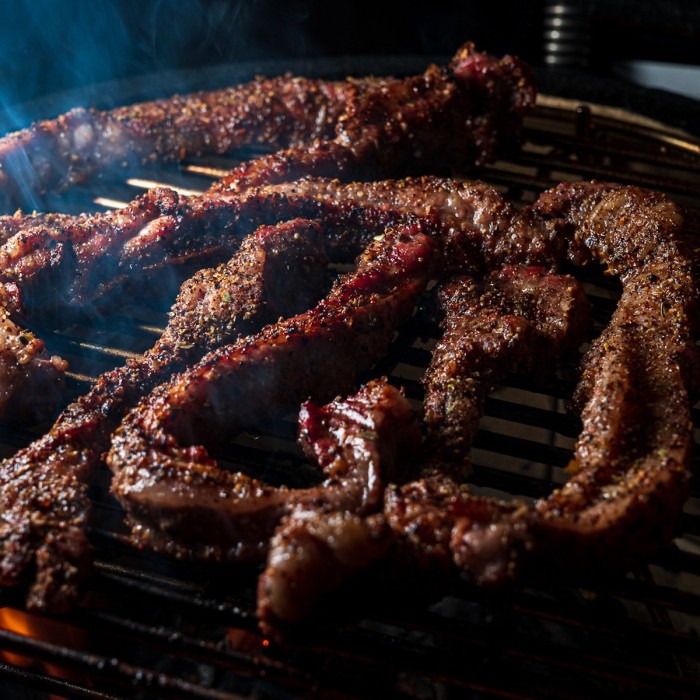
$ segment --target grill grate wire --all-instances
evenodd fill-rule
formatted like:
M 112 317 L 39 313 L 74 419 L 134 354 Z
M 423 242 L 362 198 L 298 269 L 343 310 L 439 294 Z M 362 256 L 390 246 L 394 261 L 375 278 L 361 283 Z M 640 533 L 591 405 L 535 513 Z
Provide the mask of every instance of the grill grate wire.
M 7 697 L 65 698 L 288 698 L 315 695 L 334 698 L 580 698 L 617 693 L 646 697 L 695 698 L 700 694 L 700 488 L 695 475 L 684 514 L 684 531 L 668 552 L 625 576 L 593 587 L 484 591 L 455 580 L 437 597 L 398 594 L 411 583 L 403 580 L 393 591 L 377 591 L 369 581 L 359 582 L 358 613 L 322 628 L 313 628 L 288 648 L 277 648 L 259 635 L 254 615 L 256 571 L 245 567 L 191 567 L 129 547 L 122 512 L 109 495 L 109 473 L 102 467 L 90 489 L 95 511 L 91 536 L 97 551 L 96 573 L 83 605 L 65 617 L 47 618 L 23 612 L 18 591 L 0 590 L 0 687 Z M 541 191 L 562 180 L 607 179 L 661 189 L 689 208 L 700 209 L 700 144 L 660 125 L 636 122 L 633 117 L 545 97 L 527 120 L 523 153 L 491 165 L 477 174 L 523 205 L 534 200 Z M 579 422 L 565 411 L 575 380 L 575 367 L 567 366 L 544 389 L 529 378 L 513 377 L 489 398 L 483 430 L 474 451 L 476 492 L 537 498 L 562 481 Z M 165 304 L 142 302 L 111 311 L 108 319 L 57 330 L 47 342 L 71 363 L 71 391 L 81 393 L 98 374 L 151 345 L 165 322 Z M 80 188 L 70 202 L 75 211 L 119 205 L 155 183 L 201 192 L 217 173 L 232 168 L 237 159 L 216 156 L 143 173 L 141 177 Z M 417 407 L 421 397 L 419 377 L 429 357 L 429 330 L 417 317 L 402 330 L 391 354 L 378 368 L 401 382 Z M 231 445 L 231 457 L 250 466 L 301 461 L 294 445 L 294 420 L 286 419 L 272 426 L 266 439 L 244 434 Z M 596 306 L 596 322 L 601 325 L 614 306 L 615 285 L 592 270 L 581 272 Z M 0 425 L 0 446 L 5 457 L 38 435 L 46 425 L 21 431 Z M 67 207 L 48 198 L 47 208 Z

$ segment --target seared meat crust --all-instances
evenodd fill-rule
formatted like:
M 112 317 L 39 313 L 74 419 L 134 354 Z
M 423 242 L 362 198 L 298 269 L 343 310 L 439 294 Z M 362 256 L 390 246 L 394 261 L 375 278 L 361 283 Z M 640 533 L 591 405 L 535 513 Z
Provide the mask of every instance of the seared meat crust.
M 408 466 L 417 452 L 421 439 L 417 417 L 400 391 L 381 379 L 370 382 L 351 397 L 333 402 L 321 408 L 307 402 L 302 408 L 299 418 L 300 440 L 309 458 L 318 462 L 327 478 L 326 487 L 334 488 L 339 481 L 355 498 L 339 511 L 336 496 L 326 499 L 320 493 L 317 501 L 303 504 L 282 520 L 270 541 L 266 567 L 258 583 L 258 616 L 265 633 L 276 634 L 279 627 L 306 619 L 320 602 L 352 575 L 385 555 L 393 539 L 391 531 L 377 511 L 381 509 L 384 487 L 392 480 L 405 478 Z
M 172 311 L 168 327 L 152 349 L 119 368 L 103 374 L 89 392 L 67 407 L 47 434 L 0 465 L 2 520 L 0 524 L 0 584 L 12 585 L 34 574 L 27 602 L 30 608 L 57 612 L 69 608 L 79 595 L 81 580 L 89 573 L 91 553 L 85 532 L 89 510 L 86 483 L 109 444 L 109 437 L 127 410 L 156 385 L 218 345 L 277 320 L 279 316 L 301 310 L 322 293 L 326 285 L 326 261 L 320 228 L 315 222 L 296 220 L 273 227 L 263 227 L 246 239 L 232 260 L 216 269 L 203 270 L 184 285 Z M 290 286 L 295 286 L 295 295 L 289 294 Z
M 355 491 L 342 486 L 296 490 L 272 487 L 243 474 L 225 471 L 210 457 L 202 441 L 211 442 L 234 431 L 253 426 L 310 398 L 320 402 L 350 388 L 360 372 L 367 370 L 386 352 L 397 325 L 409 317 L 427 282 L 432 261 L 432 244 L 424 224 L 413 222 L 400 225 L 369 246 L 359 259 L 357 270 L 342 277 L 325 299 L 312 309 L 212 353 L 187 372 L 162 385 L 130 413 L 114 436 L 107 462 L 114 473 L 113 490 L 134 524 L 136 539 L 179 556 L 226 560 L 261 557 L 279 520 L 297 506 L 314 502 L 319 498 L 328 499 L 338 511 L 357 503 Z
M 507 266 L 493 273 L 481 285 L 471 278 L 458 278 L 444 285 L 438 294 L 444 317 L 442 323 L 444 334 L 434 350 L 423 380 L 426 391 L 424 405 L 430 460 L 466 465 L 472 443 L 477 434 L 486 396 L 510 372 L 543 375 L 552 369 L 563 352 L 576 349 L 583 340 L 588 329 L 590 305 L 580 284 L 573 277 L 549 274 L 542 268 Z
M 190 155 L 226 152 L 243 145 L 257 143 L 287 150 L 242 166 L 227 179 L 226 188 L 295 177 L 310 174 L 349 178 L 403 174 L 419 165 L 424 172 L 439 163 L 443 167 L 466 166 L 486 160 L 517 141 L 523 114 L 534 105 L 534 84 L 528 68 L 512 56 L 498 60 L 465 44 L 446 67 L 430 66 L 423 75 L 403 79 L 367 78 L 333 82 L 285 76 L 272 79 L 260 79 L 232 88 L 153 101 L 105 112 L 77 109 L 0 139 L 0 188 L 5 211 L 22 204 L 33 193 L 65 188 L 104 170 L 157 160 L 178 160 Z M 437 134 L 449 140 L 449 149 Z

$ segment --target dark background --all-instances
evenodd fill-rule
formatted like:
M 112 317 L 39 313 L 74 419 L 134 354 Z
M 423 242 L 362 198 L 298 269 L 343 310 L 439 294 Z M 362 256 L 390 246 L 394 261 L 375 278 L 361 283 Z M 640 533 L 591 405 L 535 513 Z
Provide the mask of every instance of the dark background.
M 405 1 L 361 1 L 340 3 L 327 0 L 136 0 L 77 2 L 73 0 L 36 0 L 2 3 L 0 10 L 0 106 L 9 109 L 42 95 L 119 78 L 233 62 L 266 59 L 284 60 L 319 56 L 417 54 L 429 56 L 449 56 L 466 39 L 474 40 L 479 48 L 498 54 L 513 53 L 540 67 L 547 67 L 543 23 L 548 8 L 560 3 L 495 0 L 465 1 L 427 0 L 423 5 Z M 618 61 L 638 58 L 700 64 L 700 1 L 602 0 L 584 3 L 569 0 L 563 3 L 579 12 L 583 32 L 572 40 L 581 44 L 580 64 L 563 68 L 576 70 L 576 75 L 611 76 Z

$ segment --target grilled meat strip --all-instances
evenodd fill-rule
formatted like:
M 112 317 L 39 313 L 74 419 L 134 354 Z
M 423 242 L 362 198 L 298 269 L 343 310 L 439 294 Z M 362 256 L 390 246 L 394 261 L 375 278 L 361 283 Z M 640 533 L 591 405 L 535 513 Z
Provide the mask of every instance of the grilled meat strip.
M 167 262 L 195 255 L 197 244 L 210 253 L 234 236 L 241 220 L 268 221 L 274 218 L 300 216 L 322 220 L 329 236 L 329 256 L 345 258 L 351 246 L 364 246 L 387 226 L 400 221 L 407 213 L 440 223 L 435 230 L 437 250 L 446 274 L 454 271 L 480 273 L 509 262 L 553 266 L 566 257 L 566 240 L 560 233 L 556 224 L 542 217 L 533 217 L 528 209 L 518 211 L 494 188 L 481 182 L 467 182 L 435 177 L 422 177 L 367 183 L 340 183 L 336 180 L 307 178 L 294 182 L 254 188 L 244 193 L 224 196 L 220 199 L 183 200 L 182 206 L 154 219 L 126 244 L 121 253 L 120 269 L 152 269 Z M 207 233 L 217 227 L 221 233 L 216 241 Z M 189 235 L 191 229 L 204 231 L 203 235 Z
M 563 261 L 566 255 L 566 237 L 561 233 L 562 221 L 531 212 L 529 208 L 518 211 L 494 187 L 479 181 L 467 181 L 430 176 L 365 183 L 340 183 L 335 180 L 320 178 L 306 178 L 293 182 L 262 187 L 248 196 L 280 198 L 292 207 L 303 207 L 304 216 L 313 217 L 312 211 L 325 212 L 342 211 L 354 216 L 364 213 L 364 226 L 370 225 L 373 218 L 383 222 L 386 217 L 403 216 L 407 211 L 422 217 L 435 218 L 441 223 L 437 233 L 437 252 L 442 258 L 438 266 L 443 274 L 460 273 L 480 274 L 508 263 L 528 264 L 552 267 Z
M 208 153 L 222 153 L 252 142 L 290 150 L 245 166 L 228 179 L 229 188 L 234 182 L 270 182 L 269 177 L 291 179 L 303 174 L 355 177 L 361 174 L 395 173 L 397 168 L 404 168 L 465 165 L 482 162 L 517 140 L 523 115 L 534 103 L 534 85 L 528 69 L 514 57 L 496 59 L 465 44 L 446 67 L 430 66 L 423 75 L 403 79 L 371 78 L 333 82 L 289 77 L 254 81 L 238 87 L 159 100 L 105 112 L 77 108 L 53 120 L 41 122 L 0 139 L 0 182 L 5 210 L 41 191 L 64 188 L 103 170 L 160 159 L 171 160 Z M 443 134 L 449 141 L 449 149 L 438 136 Z
M 321 295 L 326 285 L 326 260 L 320 228 L 315 222 L 296 220 L 273 227 L 263 227 L 244 241 L 236 256 L 219 268 L 202 270 L 184 284 L 171 312 L 169 324 L 153 348 L 119 368 L 103 374 L 89 392 L 67 407 L 47 434 L 0 465 L 0 509 L 0 583 L 13 586 L 30 575 L 35 576 L 26 604 L 32 609 L 63 611 L 79 596 L 81 579 L 89 572 L 90 550 L 85 531 L 88 517 L 87 480 L 109 444 L 109 437 L 126 411 L 157 384 L 213 348 L 259 328 L 283 315 L 290 315 L 306 308 Z
M 438 242 L 446 257 L 474 260 L 470 265 L 483 269 L 513 261 L 548 265 L 565 254 L 555 226 L 527 219 L 527 213 L 517 213 L 494 188 L 478 182 L 460 182 L 443 178 L 427 177 L 415 179 L 344 185 L 336 181 L 309 179 L 216 198 L 181 196 L 169 189 L 157 188 L 139 197 L 126 208 L 100 214 L 62 217 L 27 218 L 33 225 L 13 236 L 0 249 L 0 280 L 22 285 L 23 305 L 30 310 L 48 303 L 40 291 L 48 285 L 53 297 L 59 281 L 59 300 L 66 299 L 62 306 L 78 303 L 82 298 L 94 302 L 99 295 L 130 278 L 158 268 L 228 253 L 252 226 L 298 216 L 322 219 L 332 232 L 344 258 L 350 244 L 356 253 L 388 224 L 398 221 L 407 213 L 443 221 Z M 368 229 L 363 238 L 357 234 L 357 229 Z
M 14 304 L 14 300 L 0 286 L 0 298 L 4 297 L 8 300 L 5 307 L 0 301 L 0 416 L 7 420 L 22 423 L 42 421 L 54 415 L 55 408 L 62 397 L 64 386 L 64 373 L 68 365 L 62 358 L 48 353 L 44 342 L 33 333 L 15 322 L 9 310 Z
M 427 282 L 432 260 L 432 244 L 423 223 L 406 222 L 370 245 L 360 258 L 357 270 L 340 278 L 329 295 L 313 309 L 208 355 L 196 366 L 155 390 L 128 415 L 114 436 L 107 462 L 114 472 L 113 491 L 128 513 L 137 541 L 180 556 L 222 560 L 261 558 L 280 519 L 297 506 L 323 499 L 340 511 L 357 503 L 357 494 L 340 483 L 335 487 L 302 489 L 274 488 L 244 474 L 225 471 L 210 457 L 202 441 L 213 442 L 243 428 L 253 426 L 310 398 L 323 401 L 346 389 L 387 350 L 396 326 L 410 315 Z
M 390 480 L 400 479 L 420 446 L 421 434 L 416 415 L 400 391 L 381 379 L 368 383 L 352 396 L 320 408 L 309 402 L 303 405 L 299 417 L 300 441 L 309 458 L 318 462 L 327 478 L 324 486 L 333 490 L 339 482 L 354 493 L 354 503 L 348 502 L 342 511 L 334 507 L 335 496 L 302 505 L 282 520 L 270 542 L 266 568 L 259 580 L 257 614 L 264 633 L 277 635 L 280 627 L 306 619 L 319 602 L 353 574 L 385 555 L 392 540 L 391 531 L 377 511 L 381 509 L 384 488 Z
M 499 583 L 514 578 L 535 576 L 544 566 L 549 574 L 589 576 L 594 572 L 625 569 L 640 558 L 653 555 L 668 544 L 678 525 L 687 488 L 692 439 L 690 408 L 698 364 L 695 336 L 699 294 L 692 267 L 693 258 L 685 237 L 683 212 L 661 195 L 636 188 L 598 183 L 563 184 L 540 197 L 534 208 L 543 215 L 560 218 L 570 228 L 572 256 L 580 262 L 597 260 L 622 279 L 623 293 L 611 322 L 584 358 L 582 378 L 576 394 L 583 424 L 571 468 L 575 472 L 569 482 L 530 508 L 522 503 L 506 504 L 486 499 L 463 499 L 451 507 L 456 521 L 451 542 L 455 562 L 480 583 Z
M 374 179 L 427 172 L 449 174 L 492 159 L 494 155 L 518 144 L 523 115 L 534 106 L 535 96 L 534 84 L 528 69 L 516 59 L 509 57 L 500 60 L 476 51 L 472 44 L 464 44 L 445 68 L 431 66 L 423 75 L 407 79 L 381 82 L 377 89 L 367 90 L 354 104 L 350 104 L 337 123 L 335 137 L 288 149 L 244 163 L 214 185 L 212 192 L 240 191 L 251 186 L 294 180 L 305 175 L 338 178 L 345 181 Z
M 424 405 L 428 433 L 421 479 L 387 489 L 385 501 L 385 515 L 393 530 L 400 535 L 394 556 L 404 564 L 446 574 L 452 567 L 451 534 L 455 524 L 454 505 L 470 498 L 467 488 L 462 482 L 471 446 L 476 436 L 486 394 L 510 372 L 546 374 L 553 369 L 562 353 L 574 349 L 582 342 L 589 328 L 590 305 L 580 284 L 569 275 L 554 275 L 538 267 L 506 266 L 480 282 L 464 276 L 445 283 L 438 294 L 443 316 L 444 335 L 434 349 L 432 359 L 423 380 L 426 390 Z
M 444 315 L 442 323 L 444 334 L 434 350 L 423 380 L 426 392 L 424 401 L 425 421 L 428 433 L 428 452 L 431 460 L 466 466 L 473 441 L 477 433 L 486 395 L 510 372 L 542 375 L 552 368 L 562 353 L 577 348 L 584 338 L 589 325 L 590 304 L 581 286 L 573 277 L 549 274 L 543 268 L 507 266 L 493 273 L 481 284 L 470 278 L 458 278 L 444 285 L 439 294 L 440 306 Z
M 564 255 L 563 239 L 549 220 L 529 221 L 526 211 L 517 213 L 495 189 L 481 183 L 461 183 L 439 178 L 422 178 L 389 182 L 344 185 L 328 180 L 306 180 L 299 183 L 265 187 L 219 199 L 181 196 L 169 189 L 153 189 L 121 210 L 96 215 L 27 217 L 32 225 L 13 236 L 0 249 L 0 277 L 7 297 L 13 300 L 12 322 L 18 325 L 56 314 L 64 323 L 67 316 L 91 308 L 115 290 L 138 290 L 145 279 L 153 283 L 159 270 L 172 277 L 171 265 L 205 263 L 227 257 L 239 244 L 240 239 L 255 226 L 297 216 L 321 219 L 327 232 L 329 255 L 342 260 L 358 254 L 371 238 L 409 213 L 443 222 L 434 235 L 446 269 L 474 271 L 512 261 L 550 265 Z M 21 377 L 21 371 L 9 362 L 5 374 Z M 17 382 L 11 396 L 18 397 L 23 387 Z
M 32 197 L 47 191 L 60 191 L 102 173 L 157 161 L 174 161 L 188 157 L 230 151 L 247 144 L 262 144 L 280 148 L 330 137 L 346 103 L 355 101 L 362 85 L 351 82 L 330 82 L 287 76 L 270 79 L 260 79 L 231 88 L 183 95 L 117 108 L 110 111 L 76 108 L 54 119 L 37 122 L 26 129 L 9 134 L 0 140 L 1 187 L 4 191 L 4 210 L 32 201 Z
M 165 364 L 171 373 L 176 362 L 179 368 L 193 361 L 193 349 L 199 357 L 207 351 L 232 342 L 235 337 L 249 335 L 269 323 L 293 316 L 314 305 L 330 285 L 323 231 L 317 222 L 299 218 L 272 225 L 263 225 L 244 240 L 236 254 L 226 263 L 199 271 L 182 285 L 179 295 L 171 311 L 167 329 L 148 355 L 157 358 L 158 369 Z

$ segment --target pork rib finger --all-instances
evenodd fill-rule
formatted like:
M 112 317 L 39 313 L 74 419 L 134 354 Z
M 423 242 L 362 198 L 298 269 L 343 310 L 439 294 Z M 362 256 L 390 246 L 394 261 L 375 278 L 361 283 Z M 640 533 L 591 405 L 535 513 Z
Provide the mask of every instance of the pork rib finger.
M 323 602 L 354 575 L 385 556 L 395 538 L 383 517 L 379 514 L 362 517 L 349 511 L 333 511 L 309 514 L 305 512 L 285 518 L 272 537 L 265 570 L 258 581 L 256 614 L 263 634 L 283 639 L 291 626 L 308 620 Z
M 236 172 L 227 182 L 265 182 L 285 169 L 280 163 L 307 162 L 298 147 L 333 142 L 344 149 L 355 172 L 366 171 L 370 160 L 386 173 L 420 164 L 424 171 L 434 165 L 436 154 L 442 154 L 438 162 L 449 167 L 480 162 L 493 156 L 496 150 L 517 141 L 523 113 L 534 104 L 534 84 L 527 68 L 515 58 L 494 59 L 467 44 L 460 49 L 447 67 L 430 66 L 423 75 L 404 79 L 370 78 L 333 82 L 287 77 L 256 81 L 233 88 L 154 101 L 106 112 L 78 109 L 0 139 L 0 188 L 4 193 L 5 209 L 48 189 L 62 189 L 105 169 L 158 159 L 175 160 L 191 155 L 222 153 L 248 143 L 265 143 L 275 148 L 294 146 L 283 159 L 253 166 L 258 174 Z M 451 147 L 446 149 L 437 134 L 449 138 Z M 346 167 L 336 174 L 354 177 Z M 312 171 L 319 154 L 307 161 Z
M 656 262 L 670 265 L 669 273 L 676 279 L 680 275 L 689 275 L 694 257 L 694 246 L 688 237 L 686 229 L 687 224 L 685 211 L 663 194 L 637 187 L 611 183 L 593 182 L 562 183 L 540 195 L 530 208 L 533 216 L 553 222 L 568 240 L 569 258 L 577 265 L 585 265 L 594 261 L 604 266 L 608 274 L 618 276 L 624 283 L 627 276 L 648 263 Z M 686 299 L 686 303 L 692 302 L 692 294 Z
M 694 337 L 697 330 L 698 291 L 682 210 L 664 197 L 638 188 L 601 183 L 567 183 L 543 194 L 533 207 L 544 215 L 560 218 L 570 231 L 572 257 L 581 264 L 595 259 L 623 280 L 623 293 L 610 323 L 584 359 L 584 369 L 575 399 L 582 410 L 583 429 L 577 444 L 571 481 L 532 508 L 474 500 L 460 502 L 453 540 L 455 560 L 478 581 L 495 582 L 534 575 L 540 565 L 558 563 L 560 574 L 588 574 L 608 569 L 623 570 L 642 556 L 651 556 L 667 545 L 679 520 L 686 493 L 692 438 L 690 403 L 698 360 Z M 493 562 L 489 572 L 484 569 L 487 560 Z
M 212 192 L 235 192 L 253 186 L 297 179 L 303 175 L 332 176 L 344 181 L 373 179 L 429 172 L 446 174 L 491 160 L 496 153 L 518 143 L 522 116 L 534 105 L 534 87 L 528 72 L 520 62 L 510 57 L 500 60 L 476 51 L 471 44 L 465 44 L 445 68 L 431 66 L 423 75 L 401 80 L 385 81 L 376 89 L 369 89 L 353 102 L 338 121 L 335 138 L 287 149 L 243 164 L 213 185 Z
M 417 418 L 402 393 L 383 378 L 368 383 L 355 394 L 342 400 L 336 400 L 321 408 L 310 401 L 304 402 L 299 414 L 299 441 L 305 453 L 310 460 L 319 464 L 327 478 L 327 485 L 343 479 L 347 483 L 351 478 L 356 480 L 354 503 L 349 510 L 360 515 L 376 512 L 382 505 L 384 487 L 389 481 L 400 479 L 406 470 L 406 464 L 412 460 L 421 442 L 421 435 Z M 314 514 L 319 509 L 310 506 Z
M 81 582 L 90 571 L 90 548 L 85 533 L 89 503 L 86 492 L 88 479 L 109 444 L 109 436 L 127 410 L 150 389 L 212 348 L 303 308 L 322 294 L 326 284 L 326 261 L 320 227 L 315 222 L 296 220 L 273 227 L 264 227 L 245 240 L 233 259 L 219 268 L 200 271 L 193 279 L 184 284 L 164 333 L 152 349 L 119 368 L 103 374 L 89 392 L 67 407 L 47 434 L 0 465 L 0 506 L 2 510 L 0 529 L 0 583 L 12 586 L 34 575 L 27 602 L 29 608 L 58 612 L 72 605 L 80 594 Z M 295 293 L 290 295 L 290 285 L 295 286 Z
M 48 319 L 54 321 L 59 311 L 63 321 L 85 304 L 89 307 L 98 297 L 105 278 L 115 283 L 115 260 L 124 241 L 149 220 L 162 215 L 164 209 L 173 208 L 173 199 L 154 193 L 153 197 L 140 198 L 125 210 L 96 217 L 65 217 L 56 215 L 29 217 L 33 227 L 20 230 L 0 247 L 0 315 L 3 319 L 0 337 L 0 417 L 27 421 L 53 417 L 62 399 L 63 378 L 67 363 L 57 357 L 48 357 L 42 341 L 23 327 Z
M 0 141 L 0 182 L 5 210 L 31 202 L 33 196 L 52 190 L 60 191 L 111 169 L 117 170 L 158 160 L 169 161 L 211 153 L 223 153 L 248 144 L 259 143 L 278 148 L 332 136 L 338 119 L 359 88 L 351 82 L 327 82 L 285 76 L 267 80 L 261 79 L 232 88 L 182 95 L 104 111 L 77 108 L 54 119 L 38 122 L 26 129 L 6 135 Z
M 361 257 L 356 271 L 341 278 L 329 295 L 314 308 L 213 353 L 190 370 L 157 389 L 127 416 L 114 437 L 107 461 L 114 473 L 113 491 L 126 510 L 140 541 L 181 556 L 226 559 L 260 557 L 277 523 L 295 505 L 320 496 L 315 488 L 305 492 L 267 486 L 240 473 L 227 472 L 217 466 L 201 442 L 216 440 L 282 412 L 308 398 L 322 401 L 351 386 L 358 376 L 386 352 L 396 326 L 410 315 L 428 279 L 432 258 L 432 241 L 417 222 L 405 223 L 372 244 Z M 337 507 L 357 500 L 352 490 L 340 486 L 334 490 Z
M 460 465 L 467 465 L 472 443 L 477 434 L 486 396 L 510 372 L 543 374 L 552 369 L 562 352 L 576 349 L 584 338 L 589 325 L 590 304 L 580 284 L 573 277 L 549 274 L 543 268 L 507 266 L 493 273 L 481 285 L 470 278 L 459 278 L 443 285 L 439 297 L 444 316 L 442 323 L 444 334 L 434 350 L 423 380 L 426 391 L 424 405 L 429 449 L 432 459 Z
M 367 515 L 381 508 L 383 490 L 389 480 L 401 478 L 420 445 L 421 435 L 417 419 L 410 405 L 400 391 L 381 379 L 371 381 L 352 396 L 320 408 L 307 402 L 299 413 L 300 439 L 307 454 L 320 465 L 327 476 L 324 486 L 334 489 L 337 481 L 357 480 L 360 488 L 354 488 L 357 499 L 343 510 L 336 509 L 337 497 L 324 498 L 321 490 L 318 500 L 298 507 L 280 523 L 271 541 L 265 570 L 259 579 L 257 613 L 263 632 L 277 635 L 282 627 L 305 620 L 317 605 L 348 578 L 385 554 L 392 540 L 391 532 L 380 515 Z
M 443 337 L 437 344 L 425 376 L 425 419 L 428 431 L 421 479 L 386 489 L 384 514 L 399 538 L 392 556 L 401 564 L 444 575 L 453 568 L 453 534 L 456 505 L 467 501 L 476 505 L 463 482 L 464 467 L 477 431 L 486 395 L 507 372 L 544 373 L 553 369 L 560 354 L 578 346 L 587 333 L 590 305 L 579 283 L 569 275 L 555 275 L 537 267 L 505 266 L 479 283 L 470 278 L 458 278 L 445 283 L 439 295 L 445 315 Z M 494 564 L 484 554 L 485 566 Z
M 107 290 L 165 266 L 214 256 L 227 257 L 243 235 L 259 225 L 299 216 L 322 219 L 343 258 L 350 249 L 356 254 L 375 235 L 408 213 L 442 223 L 436 230 L 436 243 L 450 269 L 468 269 L 480 272 L 506 263 L 555 264 L 565 256 L 564 236 L 542 215 L 538 219 L 516 211 L 496 189 L 479 182 L 461 182 L 442 178 L 428 177 L 395 181 L 341 184 L 333 180 L 308 179 L 216 198 L 202 197 L 185 198 L 166 188 L 150 190 L 122 210 L 57 220 L 52 216 L 43 217 L 38 225 L 33 217 L 27 217 L 33 224 L 0 246 L 0 279 L 22 285 L 23 303 L 27 311 L 44 306 L 57 296 L 63 307 L 70 308 L 82 299 L 93 302 Z M 45 288 L 52 289 L 51 300 L 40 294 Z

